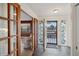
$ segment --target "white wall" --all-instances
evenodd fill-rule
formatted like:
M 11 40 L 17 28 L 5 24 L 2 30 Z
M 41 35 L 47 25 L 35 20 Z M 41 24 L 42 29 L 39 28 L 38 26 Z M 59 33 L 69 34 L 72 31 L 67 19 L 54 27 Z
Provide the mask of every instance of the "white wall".
M 58 22 L 58 45 L 62 45 L 61 42 L 61 38 L 60 25 L 61 20 L 66 20 L 66 44 L 65 42 L 64 46 L 68 46 L 71 47 L 71 39 L 72 41 L 71 36 L 71 25 L 72 27 L 71 23 L 70 12 L 68 15 L 56 16 L 44 17 L 45 19 L 45 21 L 49 20 L 57 20 Z M 43 20 L 43 17 L 39 17 L 39 20 Z M 46 33 L 45 36 L 47 36 Z M 47 39 L 47 37 L 44 38 Z M 46 29 L 45 28 L 45 30 L 46 30 Z M 45 23 L 46 23 L 46 22 L 45 22 Z
M 28 14 L 33 17 L 38 19 L 37 15 L 32 11 L 30 7 L 28 7 L 28 5 L 24 3 L 20 3 L 21 7 L 21 9 L 22 9 Z
M 76 42 L 75 42 L 77 38 L 76 35 L 77 37 L 76 31 L 77 33 L 76 28 L 77 28 L 76 25 L 76 11 L 75 4 L 72 4 L 71 7 L 72 11 L 71 9 L 72 13 L 71 14 L 72 24 L 73 28 L 72 26 L 72 44 L 71 49 L 72 47 L 71 51 L 72 55 L 76 55 L 76 51 L 75 46 L 76 48 Z
M 27 14 L 25 14 L 22 10 L 21 13 L 20 19 L 23 20 L 32 20 L 32 17 Z
M 72 33 L 73 37 L 72 35 L 73 38 L 72 45 L 72 55 L 74 55 L 79 56 L 79 5 L 78 6 L 74 6 L 77 4 L 72 4 L 72 24 L 73 22 L 72 26 L 73 24 L 72 31 L 73 35 Z M 76 45 L 77 47 L 78 49 L 76 49 Z

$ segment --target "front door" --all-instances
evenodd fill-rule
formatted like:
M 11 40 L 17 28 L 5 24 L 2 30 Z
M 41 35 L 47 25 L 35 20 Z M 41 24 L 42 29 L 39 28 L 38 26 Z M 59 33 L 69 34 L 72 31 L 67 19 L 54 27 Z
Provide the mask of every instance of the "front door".
M 57 21 L 47 21 L 47 47 L 53 45 L 57 45 Z

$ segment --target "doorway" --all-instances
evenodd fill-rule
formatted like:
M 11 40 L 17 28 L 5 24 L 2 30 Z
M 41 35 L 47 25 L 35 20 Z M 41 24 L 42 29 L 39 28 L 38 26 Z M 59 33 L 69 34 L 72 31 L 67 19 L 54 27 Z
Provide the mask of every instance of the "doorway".
M 47 46 L 45 47 L 50 48 L 55 48 L 57 44 L 57 21 L 47 21 L 47 28 L 46 26 L 47 30 Z

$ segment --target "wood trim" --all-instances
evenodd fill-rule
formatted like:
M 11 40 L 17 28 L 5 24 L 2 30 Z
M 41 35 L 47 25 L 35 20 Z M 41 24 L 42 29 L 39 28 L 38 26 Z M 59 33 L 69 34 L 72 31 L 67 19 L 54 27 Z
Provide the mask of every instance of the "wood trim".
M 44 18 L 43 25 L 43 49 L 45 52 L 45 20 Z
M 35 17 L 34 20 L 34 50 L 35 48 L 35 51 L 38 46 L 38 38 L 37 40 L 38 36 L 38 32 L 37 34 L 38 26 L 38 21 Z
M 6 20 L 10 20 L 8 18 L 0 16 L 0 19 Z
M 1 41 L 8 39 L 10 37 L 2 37 L 4 38 L 0 38 L 0 42 Z
M 19 56 L 20 54 L 20 43 L 19 34 L 19 30 L 18 32 L 19 28 L 20 16 L 20 5 L 18 4 L 14 4 L 17 5 L 16 10 L 17 17 L 16 18 L 17 24 L 16 22 L 17 27 L 16 25 L 16 32 L 17 30 L 16 34 L 19 35 L 15 38 L 17 38 L 16 43 L 16 49 L 18 49 L 16 55 Z
M 10 3 L 8 3 L 8 20 L 9 18 L 8 23 L 8 37 L 10 37 L 11 33 L 10 35 Z M 11 50 L 11 43 L 10 40 L 11 42 L 10 38 L 8 38 L 8 56 L 10 54 Z
M 32 19 L 31 21 L 21 21 L 21 23 L 32 23 Z
M 32 49 L 34 52 L 34 18 L 32 18 Z
M 15 20 L 4 17 L 0 16 L 0 21 L 1 19 L 4 20 L 8 20 L 13 21 Z
M 58 22 L 56 20 L 56 40 L 58 46 Z
M 9 37 L 6 37 L 0 38 L 0 42 L 1 41 L 14 37 L 18 35 L 13 35 Z
M 9 55 L 6 56 L 9 56 L 16 52 L 18 49 L 16 49 L 12 51 L 11 52 Z

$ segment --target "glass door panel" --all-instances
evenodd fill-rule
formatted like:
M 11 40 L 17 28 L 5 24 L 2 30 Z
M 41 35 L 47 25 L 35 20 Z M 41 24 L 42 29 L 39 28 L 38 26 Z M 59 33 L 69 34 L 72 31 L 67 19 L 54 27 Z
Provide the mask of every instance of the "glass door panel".
M 12 38 L 11 39 L 11 51 L 15 50 L 16 48 L 16 36 Z
M 14 6 L 12 5 L 10 5 L 10 19 L 16 20 L 16 10 Z
M 17 15 L 16 11 L 17 9 L 15 8 L 18 8 L 14 5 L 10 4 L 10 20 L 11 18 L 10 23 L 10 37 L 11 35 L 10 40 L 11 45 L 10 49 L 11 47 L 10 53 L 11 51 L 11 56 L 12 56 L 16 55 L 17 51 L 15 51 L 19 49 L 16 48 L 17 38 L 18 34 L 16 34 L 17 32 L 17 24 L 15 24 L 19 22 L 16 21 L 16 16 L 17 18 L 16 13 Z
M 14 35 L 16 35 L 16 21 L 11 21 L 11 36 Z
M 4 20 L 0 19 L 0 38 L 8 37 L 8 27 L 7 20 Z
M 0 56 L 4 56 L 8 55 L 8 39 L 0 41 Z
M 7 3 L 0 3 L 0 16 L 7 18 Z

